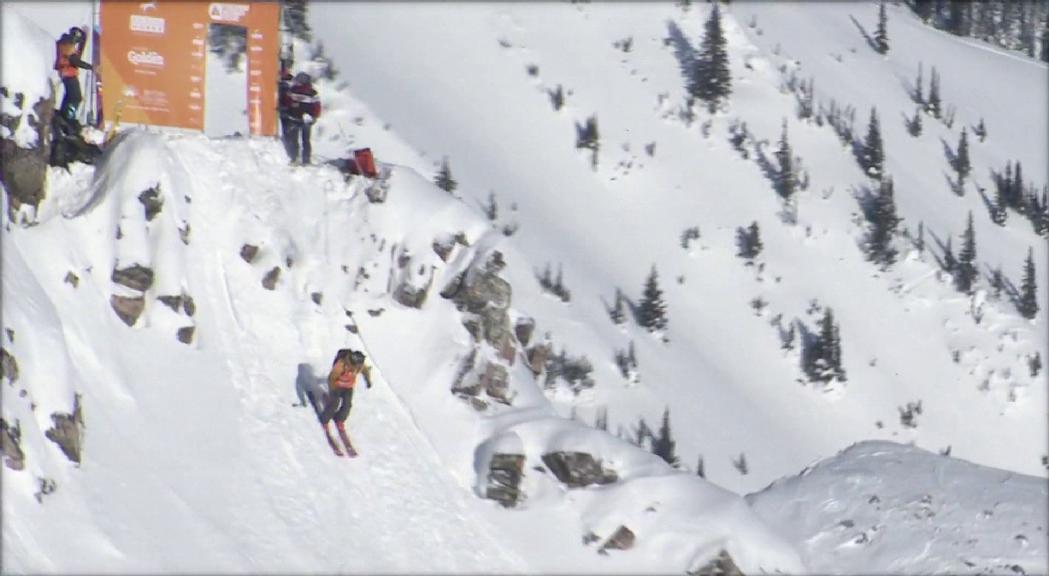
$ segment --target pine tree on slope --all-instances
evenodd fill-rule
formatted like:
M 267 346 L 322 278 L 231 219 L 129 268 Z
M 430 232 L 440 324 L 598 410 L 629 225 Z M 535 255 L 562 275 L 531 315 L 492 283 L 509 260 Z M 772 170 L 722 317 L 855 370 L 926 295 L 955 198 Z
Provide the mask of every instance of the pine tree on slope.
M 661 458 L 673 467 L 679 466 L 679 460 L 675 453 L 676 446 L 676 442 L 672 437 L 669 416 L 669 408 L 666 408 L 663 417 L 662 424 L 659 431 L 652 444 L 652 452 Z
M 976 257 L 976 253 L 975 234 L 973 224 L 973 216 L 971 210 L 968 215 L 967 226 L 962 236 L 962 247 L 958 255 L 958 260 L 957 269 L 955 275 L 955 280 L 958 290 L 967 294 L 971 294 L 973 290 L 973 285 L 977 275 L 977 271 L 975 263 Z
M 882 0 L 879 5 L 878 24 L 874 36 L 874 40 L 877 52 L 881 54 L 886 54 L 889 50 L 889 46 L 887 34 L 887 20 L 885 2 Z
M 790 200 L 796 190 L 797 184 L 797 180 L 793 163 L 793 154 L 788 139 L 787 122 L 785 118 L 783 121 L 782 136 L 775 154 L 778 164 L 778 170 L 776 176 L 776 189 L 780 196 L 786 200 Z
M 879 122 L 876 108 L 872 108 L 868 127 L 868 131 L 864 142 L 861 154 L 861 166 L 869 176 L 880 178 L 883 170 L 884 154 Z
M 1037 292 L 1035 272 L 1035 265 L 1033 257 L 1033 248 L 1030 248 L 1024 265 L 1024 271 L 1020 291 L 1019 311 L 1024 318 L 1032 319 L 1036 316 L 1039 309 L 1037 301 Z
M 868 258 L 886 268 L 895 262 L 898 251 L 893 247 L 892 242 L 900 220 L 897 214 L 894 198 L 894 186 L 891 178 L 887 177 L 882 180 L 878 195 L 875 201 L 871 229 L 868 237 L 867 246 Z
M 659 288 L 656 267 L 653 265 L 650 275 L 647 279 L 639 309 L 639 321 L 641 326 L 652 332 L 665 329 L 667 325 L 666 308 L 661 289 Z
M 727 44 L 722 27 L 720 11 L 716 1 L 710 16 L 705 24 L 705 34 L 701 44 L 700 51 L 695 67 L 695 83 L 691 91 L 694 96 L 707 103 L 709 111 L 713 112 L 723 100 L 727 100 L 731 93 L 731 78 L 727 50 Z
M 938 72 L 935 67 L 932 67 L 928 97 L 926 103 L 926 110 L 935 118 L 940 119 L 942 111 L 941 109 L 942 105 L 940 93 L 940 78 Z
M 971 164 L 969 156 L 969 150 L 967 138 L 967 130 L 963 127 L 961 133 L 955 158 L 955 168 L 959 178 L 959 182 L 963 181 L 967 178 L 971 171 Z
M 447 192 L 452 193 L 457 187 L 457 183 L 452 176 L 447 157 L 442 160 L 442 165 L 435 179 L 435 183 L 438 187 Z

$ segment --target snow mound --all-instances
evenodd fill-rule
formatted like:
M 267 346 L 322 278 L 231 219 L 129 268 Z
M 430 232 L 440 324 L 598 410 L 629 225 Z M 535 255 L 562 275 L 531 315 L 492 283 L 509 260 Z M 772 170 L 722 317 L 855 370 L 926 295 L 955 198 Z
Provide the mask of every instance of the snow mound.
M 810 570 L 820 573 L 1000 573 L 1004 572 L 1047 573 L 1046 505 L 1049 488 L 1043 479 L 987 467 L 884 440 L 858 443 L 792 478 L 781 480 L 747 498 L 759 516 L 795 543 Z

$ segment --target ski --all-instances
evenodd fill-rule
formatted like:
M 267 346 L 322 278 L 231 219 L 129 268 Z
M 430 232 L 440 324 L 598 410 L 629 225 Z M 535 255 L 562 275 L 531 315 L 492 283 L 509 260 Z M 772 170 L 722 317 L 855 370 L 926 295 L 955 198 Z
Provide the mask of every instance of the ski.
M 344 455 L 338 444 L 327 429 L 325 429 L 325 436 L 331 448 L 336 456 L 340 457 L 344 456 Z
M 344 429 L 339 429 L 339 435 L 342 441 L 345 446 L 349 457 L 356 457 L 358 454 L 351 442 L 347 434 Z

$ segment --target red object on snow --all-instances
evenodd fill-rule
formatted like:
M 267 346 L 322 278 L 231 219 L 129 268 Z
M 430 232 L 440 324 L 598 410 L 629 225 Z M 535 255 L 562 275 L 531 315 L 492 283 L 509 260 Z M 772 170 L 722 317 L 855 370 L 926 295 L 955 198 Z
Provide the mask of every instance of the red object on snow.
M 370 178 L 374 178 L 378 175 L 376 169 L 375 162 L 370 148 L 362 148 L 354 151 L 354 159 L 357 167 L 363 175 Z

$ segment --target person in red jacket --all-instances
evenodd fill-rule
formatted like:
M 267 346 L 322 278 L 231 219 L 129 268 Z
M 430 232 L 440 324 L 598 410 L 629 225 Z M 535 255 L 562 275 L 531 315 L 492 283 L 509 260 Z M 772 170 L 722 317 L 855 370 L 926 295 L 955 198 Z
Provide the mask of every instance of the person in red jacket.
M 68 32 L 62 35 L 56 42 L 56 54 L 54 69 L 58 72 L 64 87 L 64 95 L 59 110 L 59 116 L 68 121 L 75 121 L 82 96 L 78 75 L 80 69 L 93 69 L 92 64 L 82 61 L 81 56 L 86 43 L 86 35 L 83 29 L 71 27 Z
M 312 85 L 310 76 L 304 72 L 300 72 L 293 77 L 290 84 L 283 94 L 280 104 L 280 112 L 282 123 L 284 144 L 292 164 L 296 164 L 299 159 L 299 142 L 301 137 L 302 155 L 302 165 L 310 164 L 312 147 L 310 139 L 312 126 L 321 113 L 321 108 L 317 93 Z

